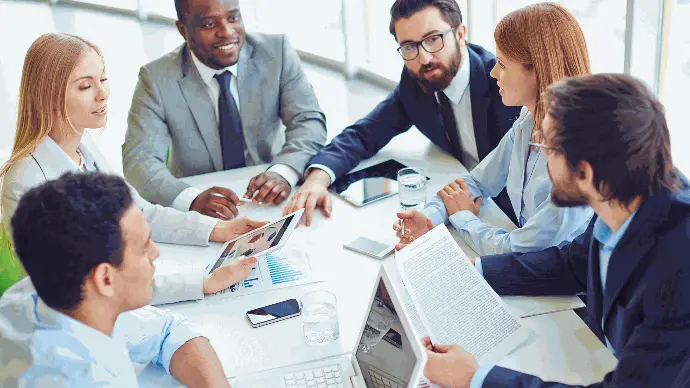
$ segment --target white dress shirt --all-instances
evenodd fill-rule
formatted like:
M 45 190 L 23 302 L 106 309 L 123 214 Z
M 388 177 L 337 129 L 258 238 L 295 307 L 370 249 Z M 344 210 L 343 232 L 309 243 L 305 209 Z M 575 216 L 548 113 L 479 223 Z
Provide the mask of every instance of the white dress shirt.
M 473 124 L 470 91 L 470 77 L 469 52 L 465 48 L 465 54 L 460 68 L 448 87 L 443 91 L 450 101 L 455 118 L 461 146 L 462 158 L 462 163 L 468 170 L 472 170 L 479 162 L 479 158 Z
M 175 352 L 188 341 L 202 335 L 192 323 L 181 316 L 158 308 L 147 306 L 120 314 L 116 322 L 111 337 L 49 307 L 39 298 L 29 278 L 25 278 L 6 291 L 0 301 L 0 374 L 5 382 L 15 381 L 19 387 L 138 387 L 133 363 L 140 364 L 153 363 L 162 367 L 169 373 L 171 360 Z
M 202 79 L 206 85 L 209 96 L 214 103 L 214 109 L 216 113 L 216 122 L 220 123 L 218 102 L 221 90 L 217 80 L 213 77 L 228 70 L 232 75 L 229 88 L 239 111 L 241 111 L 237 80 L 237 64 L 218 70 L 212 69 L 201 62 L 190 49 L 191 56 L 196 67 Z M 193 187 L 189 187 L 181 192 L 174 200 L 172 206 L 174 208 L 185 211 L 189 210 L 193 201 L 202 191 Z M 293 188 L 299 180 L 300 174 L 291 167 L 283 164 L 275 164 L 266 171 L 270 172 L 274 172 L 282 176 L 289 184 Z M 240 195 L 244 193 L 237 193 Z
M 473 124 L 470 92 L 469 87 L 470 75 L 469 53 L 466 47 L 463 60 L 458 72 L 451 82 L 451 84 L 443 91 L 449 99 L 453 109 L 462 149 L 462 164 L 469 170 L 473 169 L 478 163 L 479 159 Z M 307 171 L 316 168 L 320 169 L 327 173 L 331 179 L 331 183 L 336 180 L 335 173 L 327 166 L 320 164 L 312 164 L 307 167 Z

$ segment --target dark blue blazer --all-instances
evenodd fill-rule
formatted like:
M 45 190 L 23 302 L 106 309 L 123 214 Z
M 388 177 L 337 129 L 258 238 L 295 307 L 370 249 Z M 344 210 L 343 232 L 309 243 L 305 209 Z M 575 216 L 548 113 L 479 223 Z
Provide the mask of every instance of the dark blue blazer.
M 363 160 L 372 157 L 394 137 L 406 131 L 414 125 L 435 144 L 447 152 L 452 154 L 438 111 L 437 102 L 433 93 L 425 93 L 405 67 L 398 85 L 386 99 L 380 103 L 366 116 L 347 128 L 310 160 L 309 164 L 321 164 L 330 168 L 338 178 L 345 174 Z M 519 115 L 520 107 L 507 107 L 503 105 L 496 82 L 489 74 L 496 61 L 495 56 L 480 46 L 468 44 L 470 67 L 470 92 L 473 121 L 478 152 L 480 160 L 494 149 Z
M 485 280 L 501 295 L 569 295 L 579 292 L 587 291 L 588 325 L 602 342 L 608 338 L 619 362 L 615 370 L 607 374 L 602 382 L 591 385 L 591 387 L 679 387 L 690 385 L 690 191 L 685 187 L 679 194 L 666 192 L 649 197 L 639 209 L 626 232 L 612 253 L 607 273 L 606 289 L 602 294 L 599 267 L 599 242 L 591 235 L 596 215 L 585 233 L 569 244 L 534 253 L 494 255 L 481 258 Z M 488 375 L 483 387 L 567 387 L 563 384 L 545 383 L 538 378 L 496 366 Z

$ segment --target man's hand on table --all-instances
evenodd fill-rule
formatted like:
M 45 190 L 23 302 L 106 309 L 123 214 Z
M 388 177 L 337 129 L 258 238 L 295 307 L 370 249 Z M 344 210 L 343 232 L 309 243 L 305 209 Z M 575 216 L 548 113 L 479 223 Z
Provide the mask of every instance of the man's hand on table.
M 260 174 L 252 178 L 249 183 L 244 198 L 251 199 L 254 204 L 272 203 L 278 205 L 287 199 L 292 189 L 289 182 L 281 175 L 275 172 L 268 171 Z
M 304 215 L 306 226 L 311 226 L 312 217 L 316 208 L 320 207 L 326 217 L 330 217 L 332 213 L 332 202 L 328 190 L 330 183 L 330 178 L 327 173 L 320 169 L 312 169 L 307 178 L 300 188 L 295 192 L 283 211 L 283 215 L 289 214 L 301 209 L 305 209 Z
M 477 197 L 477 199 L 473 200 L 467 183 L 462 179 L 456 179 L 455 181 L 450 183 L 447 185 L 437 193 L 444 203 L 448 214 L 452 215 L 460 211 L 469 210 L 478 217 L 482 201 L 482 197 Z
M 417 210 L 406 210 L 396 214 L 398 220 L 393 224 L 393 228 L 396 232 L 396 236 L 400 239 L 400 244 L 408 244 L 412 242 L 434 228 L 433 222 L 422 213 Z M 401 219 L 404 223 L 405 228 L 404 235 L 402 232 Z
M 204 191 L 197 196 L 192 203 L 189 210 L 198 212 L 205 215 L 226 220 L 235 218 L 239 212 L 237 208 L 240 202 L 238 197 L 233 191 L 226 188 L 214 186 Z
M 432 383 L 450 388 L 468 388 L 474 375 L 479 368 L 474 356 L 457 345 L 433 345 L 428 337 L 424 337 L 423 342 L 426 349 L 428 358 L 424 372 L 424 374 Z

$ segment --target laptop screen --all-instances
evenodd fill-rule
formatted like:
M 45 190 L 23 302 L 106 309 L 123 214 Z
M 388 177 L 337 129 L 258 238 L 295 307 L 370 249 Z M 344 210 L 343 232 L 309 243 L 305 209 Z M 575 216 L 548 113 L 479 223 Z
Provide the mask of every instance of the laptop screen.
M 367 321 L 359 339 L 357 351 L 355 355 L 367 387 L 407 387 L 417 360 L 411 346 L 411 340 L 415 340 L 414 334 L 405 330 L 402 326 L 382 278 L 379 276 L 379 282 L 375 297 L 367 315 Z

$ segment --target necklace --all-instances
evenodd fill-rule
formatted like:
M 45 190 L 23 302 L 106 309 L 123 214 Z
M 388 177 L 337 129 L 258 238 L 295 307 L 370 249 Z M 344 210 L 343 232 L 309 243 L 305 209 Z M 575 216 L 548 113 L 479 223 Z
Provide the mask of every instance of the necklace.
M 78 147 L 76 151 L 79 158 L 78 167 L 81 171 L 85 171 L 85 168 L 83 155 Z

